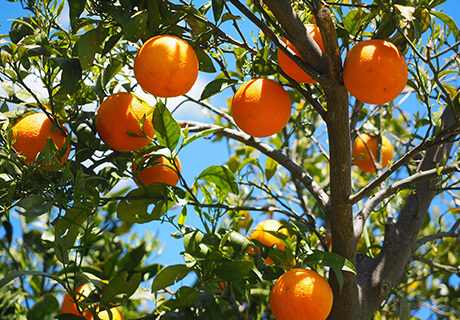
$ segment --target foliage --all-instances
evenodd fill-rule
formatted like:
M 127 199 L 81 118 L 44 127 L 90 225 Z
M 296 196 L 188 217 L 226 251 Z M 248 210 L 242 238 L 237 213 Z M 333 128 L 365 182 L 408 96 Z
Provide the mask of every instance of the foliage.
M 367 37 L 391 40 L 405 56 L 409 66 L 409 81 L 401 99 L 374 107 L 350 98 L 348 136 L 327 118 L 336 106 L 330 100 L 329 82 L 314 68 L 318 61 L 299 62 L 304 69 L 319 78 L 319 84 L 305 85 L 291 80 L 278 68 L 276 47 L 292 55 L 279 40 L 292 34 L 268 1 L 243 3 L 238 0 L 198 2 L 159 0 L 68 0 L 21 0 L 27 16 L 15 18 L 10 31 L 1 42 L 0 76 L 2 88 L 0 158 L 0 219 L 2 226 L 0 265 L 0 315 L 2 319 L 48 319 L 58 316 L 61 296 L 83 282 L 93 283 L 104 306 L 117 305 L 126 319 L 273 319 L 267 304 L 271 286 L 284 271 L 296 267 L 311 267 L 337 280 L 333 300 L 340 305 L 340 295 L 350 289 L 355 273 L 358 287 L 371 290 L 359 270 L 388 256 L 395 238 L 411 246 L 410 258 L 402 261 L 404 275 L 395 282 L 379 282 L 382 302 L 369 293 L 369 301 L 354 302 L 363 309 L 379 317 L 408 319 L 420 309 L 428 307 L 433 318 L 460 319 L 459 254 L 458 139 L 459 82 L 458 26 L 441 8 L 445 0 L 331 1 L 320 3 L 329 9 L 335 25 L 339 52 L 343 56 L 358 41 Z M 212 165 L 189 179 L 183 171 L 179 186 L 156 185 L 143 188 L 126 187 L 135 153 L 113 151 L 99 140 L 95 130 L 94 114 L 104 97 L 120 91 L 140 91 L 132 71 L 135 54 L 143 42 L 157 34 L 172 34 L 189 41 L 198 56 L 201 76 L 207 80 L 199 99 L 185 94 L 184 99 L 204 109 L 208 118 L 200 122 L 177 119 L 168 102 L 151 96 L 149 102 L 157 106 L 152 121 L 157 136 L 149 147 L 156 154 L 172 158 L 204 139 L 227 145 L 231 153 L 225 163 Z M 232 120 L 228 97 L 247 79 L 266 76 L 284 85 L 294 103 L 291 118 L 285 129 L 267 139 L 257 140 L 239 131 Z M 64 166 L 50 172 L 24 164 L 12 148 L 12 126 L 30 109 L 55 115 L 71 132 L 71 158 Z M 370 175 L 350 166 L 351 159 L 339 159 L 350 178 L 351 193 L 344 199 L 335 198 L 336 189 L 347 182 L 336 182 L 330 172 L 338 167 L 334 138 L 350 145 L 359 131 L 388 136 L 397 154 L 387 170 Z M 238 223 L 248 210 L 255 221 L 273 217 L 281 220 L 291 236 L 282 238 L 288 250 L 264 247 L 253 256 L 247 248 L 261 244 L 249 239 L 250 224 L 242 227 Z M 149 227 L 168 223 L 177 231 L 172 236 L 183 241 L 183 263 L 168 266 L 153 259 L 161 250 L 156 234 L 137 235 L 139 223 Z M 423 194 L 420 183 L 434 181 L 427 189 L 436 193 L 422 226 L 408 225 L 396 238 L 391 236 L 393 225 L 402 218 L 412 195 Z M 311 23 L 321 6 L 318 0 L 278 2 L 292 6 L 302 23 Z M 354 231 L 335 226 L 330 215 L 339 203 L 353 208 Z M 433 167 L 418 166 L 435 149 L 450 144 L 454 145 L 433 162 Z M 337 238 L 353 243 L 352 254 L 345 254 Z M 446 114 L 452 109 L 454 125 L 446 129 Z M 192 215 L 198 217 L 199 224 L 188 225 Z M 183 285 L 181 280 L 193 277 L 194 283 Z M 268 255 L 275 262 L 270 266 L 263 261 Z M 389 269 L 396 262 L 390 260 L 383 265 Z M 49 157 L 50 147 L 39 155 Z M 71 24 L 61 24 L 63 17 Z

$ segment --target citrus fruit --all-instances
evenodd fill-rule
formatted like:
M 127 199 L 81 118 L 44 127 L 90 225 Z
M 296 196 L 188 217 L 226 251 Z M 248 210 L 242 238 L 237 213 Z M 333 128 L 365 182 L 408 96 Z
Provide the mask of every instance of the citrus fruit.
M 102 103 L 98 109 L 95 117 L 96 123 L 96 129 L 102 141 L 115 150 L 124 152 L 137 150 L 142 148 L 150 143 L 149 136 L 151 139 L 154 135 L 154 131 L 152 121 L 153 108 L 145 105 L 140 102 L 131 93 L 125 92 L 110 94 Z
M 184 40 L 172 35 L 162 35 L 151 38 L 145 42 L 137 53 L 134 63 L 134 74 L 136 79 L 139 84 L 146 92 L 159 97 L 176 97 L 187 93 L 193 86 L 198 76 L 199 63 L 195 52 L 191 46 Z
M 144 185 L 146 186 L 152 184 L 164 183 L 173 186 L 177 185 L 179 181 L 179 177 L 173 164 L 167 157 L 161 156 L 150 165 L 143 168 L 138 166 L 139 160 L 135 160 L 132 167 L 135 181 L 138 186 L 140 187 Z M 178 157 L 176 157 L 174 161 L 179 173 L 181 172 L 181 165 Z M 139 156 L 144 158 L 140 162 L 146 162 L 151 156 L 142 154 Z
M 279 234 L 289 236 L 288 230 L 284 228 L 280 229 L 282 225 L 279 221 L 272 219 L 268 219 L 261 222 L 255 226 L 252 232 L 249 237 L 251 239 L 256 240 L 267 246 L 271 247 L 277 245 L 278 249 L 283 250 L 285 249 L 285 245 L 281 239 L 276 235 Z M 273 262 L 272 258 L 267 257 L 264 261 L 268 264 L 272 264 Z M 253 247 L 249 247 L 249 254 L 255 254 Z
M 357 99 L 362 102 L 372 104 L 384 104 L 396 98 L 402 91 L 406 85 L 408 76 L 407 65 L 404 57 L 395 45 L 388 41 L 375 39 L 362 41 L 355 46 L 347 53 L 344 63 L 343 74 L 344 84 L 348 91 Z
M 242 84 L 235 94 L 232 101 L 231 112 L 235 122 L 240 129 L 246 133 L 255 137 L 266 137 L 276 133 L 286 126 L 290 118 L 291 112 L 291 100 L 284 88 L 273 80 L 259 78 L 250 80 Z
M 60 312 L 62 314 L 68 314 L 81 315 L 78 309 L 76 302 L 82 302 L 91 294 L 92 290 L 89 284 L 83 284 L 77 288 L 76 293 L 73 298 L 69 293 L 65 294 L 61 307 Z M 99 311 L 101 306 L 97 306 L 96 309 L 97 314 L 100 320 L 125 320 L 117 307 L 110 308 L 111 318 L 108 310 Z M 84 318 L 88 320 L 93 320 L 94 318 L 90 310 L 87 309 L 82 312 Z
M 22 118 L 12 127 L 13 137 L 13 146 L 16 151 L 26 157 L 28 164 L 34 163 L 38 154 L 45 149 L 48 138 L 52 139 L 58 149 L 62 151 L 66 141 L 66 137 L 61 130 L 53 127 L 53 123 L 45 113 L 33 113 Z M 61 151 L 59 154 L 63 156 L 58 160 L 63 164 L 67 159 L 70 152 L 70 146 L 68 146 L 64 156 Z M 65 132 L 67 133 L 66 127 L 62 127 Z
M 374 161 L 377 161 L 378 136 L 372 136 L 366 133 L 364 133 L 359 135 L 355 140 L 353 146 L 353 151 L 352 155 L 354 159 L 357 159 L 353 163 L 360 168 L 364 172 L 372 173 L 376 171 L 376 169 L 374 165 Z M 389 140 L 384 136 L 382 136 L 381 147 L 382 160 L 381 167 L 383 169 L 387 167 L 388 163 L 392 160 L 393 156 L 394 149 Z M 369 150 L 371 153 L 370 155 Z
M 299 82 L 310 84 L 318 82 L 310 76 L 303 70 L 291 59 L 282 51 L 278 49 L 278 58 L 279 64 L 282 70 L 290 77 Z M 304 26 L 312 37 L 321 49 L 324 52 L 324 46 L 320 31 L 318 26 L 313 24 L 308 24 Z M 298 55 L 300 56 L 298 51 L 291 42 L 283 38 L 283 42 L 292 50 Z
M 270 307 L 273 314 L 277 320 L 325 320 L 328 316 L 331 310 L 333 301 L 333 293 L 327 281 L 316 272 L 308 269 L 299 268 L 295 268 L 288 271 L 279 277 L 272 289 L 270 295 Z

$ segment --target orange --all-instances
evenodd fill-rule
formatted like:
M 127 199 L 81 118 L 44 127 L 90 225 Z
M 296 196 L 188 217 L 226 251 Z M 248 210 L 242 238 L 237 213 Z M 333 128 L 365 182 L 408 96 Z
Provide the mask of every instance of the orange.
M 159 97 L 176 97 L 187 93 L 193 86 L 198 76 L 199 64 L 196 54 L 192 47 L 184 40 L 174 36 L 168 35 L 162 35 L 151 38 L 145 42 L 137 53 L 134 63 L 134 74 L 139 84 L 146 92 Z
M 179 176 L 176 172 L 176 169 L 172 163 L 168 158 L 162 156 L 156 160 L 154 164 L 144 168 L 139 168 L 135 160 L 132 168 L 134 175 L 134 179 L 137 185 L 140 187 L 144 185 L 163 183 L 174 186 L 178 184 L 179 180 Z M 181 172 L 181 165 L 178 157 L 176 157 L 174 161 L 179 173 Z M 148 161 L 146 160 L 152 156 L 146 155 L 140 155 L 145 159 L 142 159 L 143 162 Z
M 13 146 L 16 151 L 26 157 L 28 164 L 35 162 L 37 155 L 45 149 L 48 138 L 52 139 L 58 149 L 60 150 L 64 147 L 66 140 L 66 135 L 63 134 L 61 130 L 53 127 L 53 123 L 45 113 L 33 113 L 22 118 L 12 127 L 13 137 Z M 70 152 L 70 146 L 68 146 L 65 154 L 60 159 L 60 163 L 64 164 L 68 157 Z M 62 127 L 66 133 L 67 134 L 65 127 Z
M 251 239 L 256 240 L 267 246 L 271 247 L 277 245 L 278 249 L 283 250 L 285 249 L 285 245 L 281 239 L 275 235 L 282 234 L 286 236 L 290 236 L 286 228 L 279 229 L 283 226 L 279 221 L 273 219 L 269 219 L 261 222 L 255 226 L 252 232 L 249 237 Z M 272 258 L 267 257 L 264 261 L 268 264 L 272 264 L 273 262 Z M 255 254 L 254 250 L 251 246 L 248 253 Z
M 96 123 L 96 129 L 102 141 L 115 150 L 124 152 L 137 150 L 147 146 L 150 142 L 149 138 L 154 137 L 154 131 L 152 121 L 153 108 L 145 105 L 140 102 L 130 93 L 123 92 L 109 95 L 101 104 L 98 109 L 95 117 Z
M 318 82 L 315 80 L 304 71 L 291 59 L 282 51 L 278 49 L 278 58 L 279 64 L 282 70 L 290 77 L 299 82 L 311 84 Z M 321 49 L 324 52 L 324 46 L 319 27 L 313 24 L 308 24 L 304 26 L 312 37 Z M 283 38 L 283 42 L 292 50 L 299 56 L 299 53 L 292 43 L 287 40 Z
M 291 101 L 288 94 L 281 85 L 270 79 L 265 79 L 259 78 L 250 80 L 242 84 L 235 94 L 232 101 L 231 112 L 235 122 L 240 129 L 246 133 L 255 137 L 266 137 L 274 134 L 284 128 L 290 119 L 291 111 Z
M 75 302 L 74 298 L 67 292 L 64 297 L 60 312 L 62 314 L 68 314 L 81 315 L 78 309 L 79 308 Z M 101 306 L 97 306 L 96 309 L 97 314 L 100 320 L 125 320 L 117 307 L 110 308 L 111 318 L 108 311 L 104 310 L 99 312 Z M 88 284 L 84 284 L 77 288 L 75 297 L 77 302 L 82 302 L 90 295 L 92 291 L 91 287 Z M 94 318 L 90 310 L 87 309 L 83 311 L 83 317 L 89 320 L 93 320 Z
M 406 85 L 408 77 L 407 65 L 404 57 L 399 51 L 397 47 L 389 41 L 373 39 L 360 42 L 349 51 L 345 59 L 343 71 L 343 76 L 344 84 L 348 91 L 361 102 L 372 104 L 383 104 L 389 102 L 397 97 L 402 91 Z
M 360 168 L 364 172 L 372 173 L 376 171 L 376 169 L 374 165 L 374 161 L 377 161 L 377 155 L 378 137 L 363 133 L 358 136 L 355 140 L 353 146 L 353 151 L 352 155 L 354 159 L 357 159 L 353 163 Z M 387 167 L 388 163 L 392 160 L 393 156 L 394 149 L 389 140 L 384 136 L 382 136 L 381 150 L 382 158 L 381 168 L 383 169 Z M 373 158 L 372 159 L 369 152 L 370 150 Z
M 328 316 L 331 310 L 333 302 L 333 293 L 328 283 L 324 278 L 314 271 L 297 267 L 286 272 L 277 280 L 270 293 L 270 307 L 273 314 L 277 320 L 325 320 Z

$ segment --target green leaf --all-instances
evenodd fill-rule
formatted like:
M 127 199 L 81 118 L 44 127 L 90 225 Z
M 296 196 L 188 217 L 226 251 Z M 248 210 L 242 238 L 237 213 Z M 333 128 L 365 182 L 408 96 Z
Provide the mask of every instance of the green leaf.
M 130 273 L 127 271 L 123 271 L 125 272 L 118 273 L 114 278 L 110 280 L 109 284 L 104 288 L 103 294 L 100 302 L 104 305 L 108 305 L 117 295 L 123 294 L 125 298 L 129 298 L 136 291 L 140 284 L 142 280 L 142 273 Z
M 33 307 L 29 311 L 27 317 L 28 320 L 41 320 L 46 318 L 54 312 L 59 309 L 59 303 L 56 297 L 53 293 L 45 293 L 36 300 L 35 301 Z
M 345 17 L 343 21 L 344 28 L 348 31 L 349 34 L 354 35 L 356 34 L 360 27 L 362 27 L 362 22 L 364 18 L 365 14 L 363 10 L 359 9 L 353 9 L 348 12 Z
M 83 70 L 85 70 L 91 66 L 92 66 L 96 53 L 101 51 L 101 28 L 97 28 L 89 31 L 82 35 L 76 44 L 77 46 L 77 52 L 80 63 Z
M 187 215 L 187 208 L 185 205 L 181 211 L 180 215 L 179 215 L 177 223 L 178 223 L 178 226 L 182 228 L 184 225 L 186 221 Z
M 199 70 L 203 72 L 209 73 L 213 73 L 217 71 L 216 70 L 213 64 L 212 60 L 204 50 L 199 48 L 194 48 L 196 54 L 199 61 Z
M 11 28 L 9 32 L 9 36 L 12 42 L 16 44 L 20 42 L 23 38 L 29 35 L 33 35 L 34 33 L 34 29 L 32 25 L 30 24 L 31 22 L 30 18 L 26 17 L 22 17 L 18 19 L 12 19 L 13 23 L 12 22 Z
M 221 23 L 222 23 L 229 20 L 244 20 L 240 17 L 242 16 L 236 16 L 232 14 L 227 12 L 228 13 L 225 13 L 222 17 Z
M 459 32 L 458 27 L 453 19 L 448 15 L 442 12 L 436 11 L 429 12 L 446 24 L 448 27 L 453 33 L 454 37 L 457 37 Z
M 356 274 L 356 270 L 351 262 L 345 258 L 335 253 L 316 250 L 314 250 L 313 253 L 308 255 L 304 262 L 304 263 L 308 264 L 312 264 L 325 266 L 329 266 L 334 272 L 336 276 L 339 283 L 340 290 L 342 289 L 344 281 L 343 275 L 343 271 L 350 272 Z
M 0 288 L 2 288 L 8 284 L 10 282 L 22 276 L 39 276 L 49 278 L 59 283 L 63 286 L 65 287 L 66 283 L 62 279 L 55 275 L 48 273 L 39 271 L 27 270 L 16 270 L 7 274 L 7 275 L 0 279 Z
M 123 66 L 123 61 L 115 59 L 114 58 L 104 70 L 102 74 L 102 86 L 105 87 L 109 82 L 112 79 L 119 73 Z
M 273 177 L 276 172 L 278 166 L 278 162 L 269 157 L 267 157 L 265 167 L 265 177 L 267 181 L 267 182 Z
M 172 152 L 178 144 L 180 137 L 180 126 L 172 116 L 170 112 L 167 108 L 163 102 L 159 101 L 156 106 L 154 112 L 152 121 L 156 136 L 161 146 L 167 147 Z
M 192 256 L 200 258 L 205 258 L 210 250 L 208 248 L 203 242 L 204 235 L 198 230 L 194 230 L 191 232 L 189 232 L 184 235 L 184 247 L 186 252 L 191 254 Z
M 215 165 L 206 169 L 200 174 L 198 178 L 208 182 L 208 183 L 212 183 L 216 185 L 219 189 L 236 194 L 238 194 L 239 190 L 238 185 L 232 172 L 226 167 L 219 165 Z
M 80 16 L 83 12 L 85 7 L 86 1 L 87 0 L 68 0 L 69 8 L 69 16 L 72 29 L 74 29 L 77 27 L 77 23 Z
M 149 37 L 149 31 L 147 23 L 148 19 L 148 10 L 143 10 L 134 13 L 123 26 L 123 31 L 125 36 L 127 40 L 134 42 L 138 41 L 138 39 L 145 39 Z
M 80 231 L 83 222 L 87 219 L 88 215 L 85 210 L 77 207 L 75 207 L 68 210 L 65 215 L 57 218 L 53 222 L 54 228 L 55 242 L 55 253 L 58 260 L 65 264 L 69 263 L 68 250 L 73 247 L 77 236 Z
M 194 134 L 193 135 L 188 137 L 185 139 L 184 140 L 182 146 L 183 147 L 189 144 L 197 139 L 201 138 L 214 133 L 222 129 L 220 128 L 213 128 L 205 130 L 204 130 Z
M 38 195 L 31 195 L 19 201 L 16 205 L 18 208 L 18 212 L 22 215 L 26 217 L 36 217 L 46 213 L 50 211 L 53 205 L 53 202 L 47 202 L 42 196 Z
M 345 258 L 335 253 L 331 252 L 326 252 L 317 250 L 313 250 L 313 253 L 308 255 L 308 256 L 304 262 L 308 264 L 315 264 L 324 266 L 328 266 L 332 268 L 336 268 L 340 270 L 350 272 L 356 274 L 356 270 L 351 262 Z
M 239 82 L 238 80 L 225 78 L 219 78 L 221 79 L 216 79 L 208 83 L 205 87 L 201 95 L 200 100 L 204 100 L 218 93 L 231 86 L 231 85 Z
M 212 0 L 212 7 L 214 18 L 216 23 L 218 22 L 222 14 L 225 0 Z
M 117 209 L 117 217 L 120 219 L 129 223 L 144 223 L 159 219 L 172 205 L 172 201 L 169 201 L 164 195 L 165 190 L 163 186 L 154 184 L 144 188 L 140 188 L 133 190 L 127 194 L 125 198 L 119 202 Z M 154 207 L 150 212 L 149 207 L 149 206 L 154 205 Z
M 82 76 L 82 70 L 79 59 L 74 58 L 56 57 L 51 59 L 62 69 L 61 86 L 64 88 L 65 92 L 70 94 L 74 93 L 80 80 Z
M 172 309 L 174 309 L 186 307 L 191 305 L 195 303 L 199 300 L 199 294 L 197 290 L 193 288 L 186 286 L 182 286 L 182 287 L 178 289 L 175 295 L 175 299 L 168 300 L 164 305 Z
M 178 265 L 173 265 L 166 267 L 159 272 L 155 277 L 152 284 L 152 292 L 154 293 L 160 290 L 168 287 L 183 279 L 191 270 L 186 265 L 180 264 L 176 264 Z
M 239 280 L 244 277 L 248 275 L 251 271 L 253 266 L 253 262 L 251 261 L 239 260 L 241 261 L 225 261 L 218 263 L 214 271 L 217 276 L 226 281 L 232 281 Z

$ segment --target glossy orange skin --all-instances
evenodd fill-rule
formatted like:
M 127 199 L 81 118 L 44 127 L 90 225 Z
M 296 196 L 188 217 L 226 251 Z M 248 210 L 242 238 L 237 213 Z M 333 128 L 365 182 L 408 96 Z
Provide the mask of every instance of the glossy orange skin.
M 96 123 L 96 129 L 102 141 L 115 150 L 125 152 L 136 151 L 146 146 L 151 142 L 148 138 L 153 138 L 154 132 L 152 121 L 153 108 L 145 105 L 138 101 L 131 93 L 125 92 L 120 92 L 108 96 L 101 104 L 98 109 L 95 117 Z M 145 117 L 142 128 L 140 124 Z
M 140 86 L 147 92 L 155 96 L 162 97 L 174 97 L 186 94 L 192 87 L 198 78 L 199 64 L 196 54 L 192 47 L 184 40 L 172 35 L 161 35 L 152 38 L 145 42 L 137 53 L 134 63 L 134 74 Z
M 13 136 L 13 148 L 19 153 L 26 157 L 28 164 L 32 164 L 35 161 L 38 154 L 45 149 L 48 138 L 51 138 L 59 150 L 63 148 L 65 144 L 67 136 L 62 133 L 62 131 L 53 128 L 53 123 L 45 113 L 34 113 L 29 115 L 28 115 L 18 121 L 12 128 Z M 70 144 L 66 150 L 65 155 L 60 158 L 61 163 L 64 164 L 70 153 Z M 64 126 L 62 127 L 66 134 L 68 133 Z
M 291 101 L 288 94 L 281 85 L 270 79 L 265 79 L 260 78 L 250 80 L 242 84 L 235 94 L 232 100 L 231 112 L 234 120 L 237 125 L 241 130 L 250 135 L 256 137 L 268 137 L 278 132 L 286 126 L 289 121 L 291 114 Z
M 270 295 L 270 307 L 273 314 L 277 320 L 325 320 L 328 316 L 332 308 L 333 300 L 333 293 L 327 281 L 315 271 L 307 269 L 295 268 L 286 272 L 277 280 L 272 289 Z
M 387 103 L 395 99 L 403 90 L 406 85 L 408 77 L 408 71 L 406 62 L 404 57 L 393 43 L 383 40 L 373 39 L 360 42 L 349 51 L 344 61 L 343 78 L 345 86 L 350 93 L 352 95 L 361 102 L 378 105 Z

